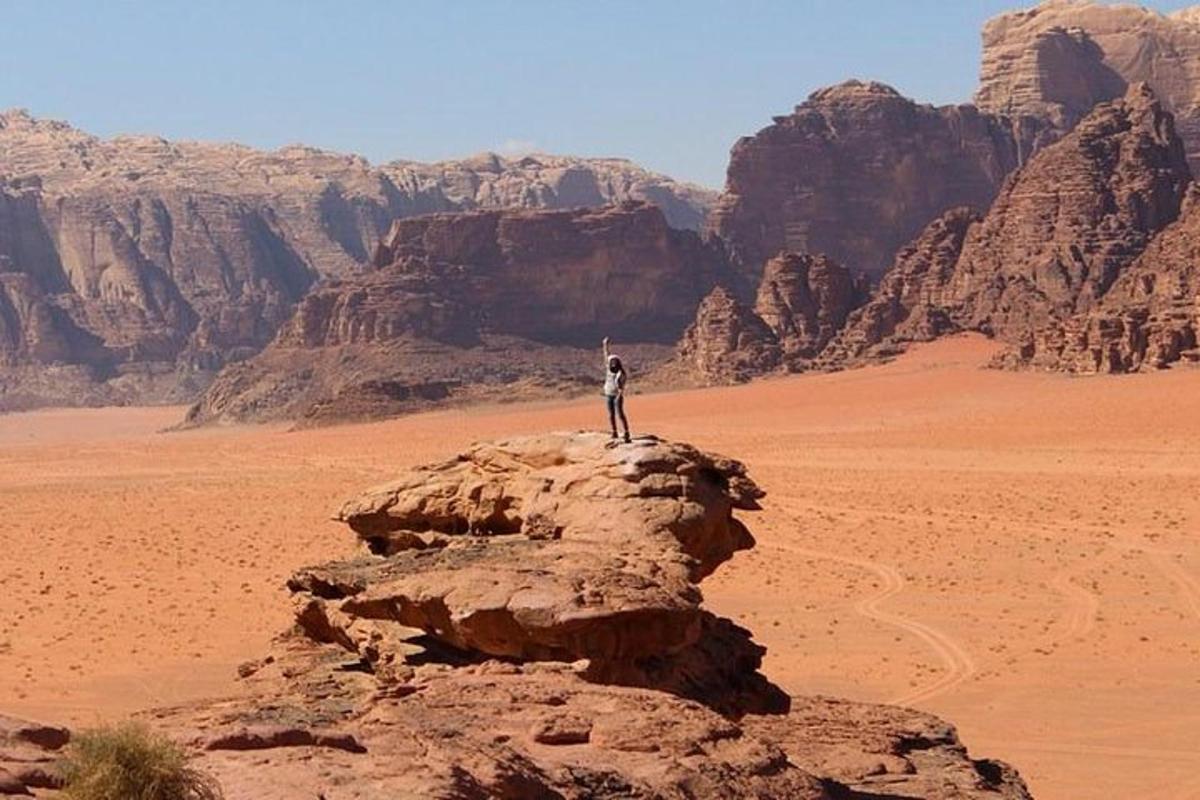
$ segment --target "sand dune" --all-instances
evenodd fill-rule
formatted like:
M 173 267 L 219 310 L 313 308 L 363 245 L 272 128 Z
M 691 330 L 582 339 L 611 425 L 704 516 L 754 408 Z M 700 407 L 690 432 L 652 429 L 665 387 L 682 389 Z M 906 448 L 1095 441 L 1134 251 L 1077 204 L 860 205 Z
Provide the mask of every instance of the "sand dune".
M 726 566 L 704 585 L 713 610 L 745 620 L 770 649 L 765 670 L 788 690 L 916 705 L 954 720 L 974 749 L 1015 762 L 1039 798 L 1200 797 L 1200 369 L 1089 380 L 980 370 L 993 346 L 967 337 L 927 346 L 890 365 L 833 375 L 800 376 L 739 387 L 635 397 L 629 402 L 633 426 L 738 456 L 769 493 L 765 512 L 749 520 L 761 546 Z M 179 418 L 179 408 L 48 411 L 0 418 L 0 711 L 83 724 L 150 706 L 237 689 L 231 675 L 237 662 L 256 656 L 291 617 L 283 581 L 293 568 L 349 551 L 350 536 L 325 518 L 340 499 L 406 465 L 450 454 L 472 439 L 543 430 L 602 425 L 602 405 L 591 399 L 567 404 L 494 407 L 422 415 L 384 423 L 291 433 L 276 427 L 156 433 Z

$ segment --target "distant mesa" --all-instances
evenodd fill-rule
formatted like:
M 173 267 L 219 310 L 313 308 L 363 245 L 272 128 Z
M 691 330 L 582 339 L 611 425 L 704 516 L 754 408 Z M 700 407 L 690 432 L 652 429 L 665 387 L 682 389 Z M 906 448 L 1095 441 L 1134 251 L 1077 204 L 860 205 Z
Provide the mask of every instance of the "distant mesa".
M 493 207 L 564 208 L 638 200 L 658 204 L 670 224 L 697 229 L 716 194 L 651 173 L 621 159 L 584 159 L 540 154 L 513 160 L 490 154 L 455 162 L 370 164 L 361 158 L 295 145 L 269 153 L 238 145 L 176 142 L 144 135 L 102 140 L 63 123 L 37 119 L 20 110 L 0 113 L 0 315 L 0 410 L 39 405 L 178 402 L 193 399 L 223 366 L 248 358 L 266 346 L 308 290 L 323 279 L 360 273 L 393 220 L 417 214 Z
M 668 358 L 707 289 L 725 279 L 729 271 L 721 249 L 692 232 L 670 228 L 659 207 L 631 201 L 620 205 L 570 211 L 478 211 L 397 219 L 375 252 L 375 269 L 315 286 L 269 347 L 258 355 L 224 370 L 188 415 L 192 423 L 299 418 L 309 423 L 366 418 L 449 402 L 577 392 L 593 384 L 600 369 L 598 343 L 608 333 L 620 333 L 621 349 L 635 369 L 645 372 Z

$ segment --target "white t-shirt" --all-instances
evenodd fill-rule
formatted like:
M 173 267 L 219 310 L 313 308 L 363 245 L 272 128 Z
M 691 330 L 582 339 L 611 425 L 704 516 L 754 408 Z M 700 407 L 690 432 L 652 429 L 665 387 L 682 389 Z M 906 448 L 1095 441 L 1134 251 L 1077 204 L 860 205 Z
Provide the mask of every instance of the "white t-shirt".
M 617 372 L 613 372 L 606 364 L 606 370 L 604 388 L 604 395 L 610 397 L 616 396 L 623 387 L 625 383 L 625 374 L 623 369 Z

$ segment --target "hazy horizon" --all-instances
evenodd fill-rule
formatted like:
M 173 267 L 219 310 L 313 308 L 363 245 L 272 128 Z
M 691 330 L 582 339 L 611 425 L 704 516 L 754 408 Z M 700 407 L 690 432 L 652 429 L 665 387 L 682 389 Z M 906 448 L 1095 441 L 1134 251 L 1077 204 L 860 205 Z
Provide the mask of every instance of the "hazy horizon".
M 1000 0 L 916 0 L 902 5 L 886 0 L 731 3 L 707 0 L 685 6 L 618 1 L 598 7 L 543 2 L 462 4 L 355 2 L 336 7 L 271 1 L 244 8 L 224 1 L 199 7 L 66 3 L 49 10 L 32 4 L 8 8 L 14 38 L 0 55 L 0 108 L 24 108 L 37 117 L 60 119 L 96 135 L 152 134 L 174 139 L 236 142 L 267 149 L 299 143 L 363 156 L 375 163 L 397 160 L 436 161 L 491 151 L 508 156 L 533 151 L 580 156 L 628 158 L 649 169 L 713 188 L 722 187 L 729 146 L 802 101 L 816 88 L 852 78 L 880 80 L 919 101 L 939 104 L 969 101 L 977 81 L 981 25 L 987 18 L 1022 5 Z M 1166 13 L 1193 3 L 1161 0 L 1143 4 Z

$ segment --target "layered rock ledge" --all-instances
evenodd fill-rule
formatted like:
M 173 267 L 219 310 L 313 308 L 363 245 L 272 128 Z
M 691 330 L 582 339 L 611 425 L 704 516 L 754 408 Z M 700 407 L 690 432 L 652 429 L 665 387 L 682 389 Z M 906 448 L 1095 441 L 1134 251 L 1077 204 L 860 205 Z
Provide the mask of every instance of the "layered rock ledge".
M 759 672 L 764 648 L 752 641 L 750 632 L 705 610 L 697 584 L 735 554 L 755 543 L 734 512 L 756 510 L 763 495 L 740 462 L 648 436 L 619 445 L 596 433 L 542 435 L 478 445 L 449 461 L 414 469 L 349 501 L 337 513 L 365 545 L 359 557 L 298 571 L 291 581 L 298 622 L 261 661 L 242 665 L 245 691 L 235 697 L 153 712 L 152 722 L 195 747 L 201 767 L 217 775 L 230 800 L 423 798 L 1028 798 L 1023 782 L 1010 766 L 970 758 L 950 725 L 920 712 L 819 698 L 789 697 Z

